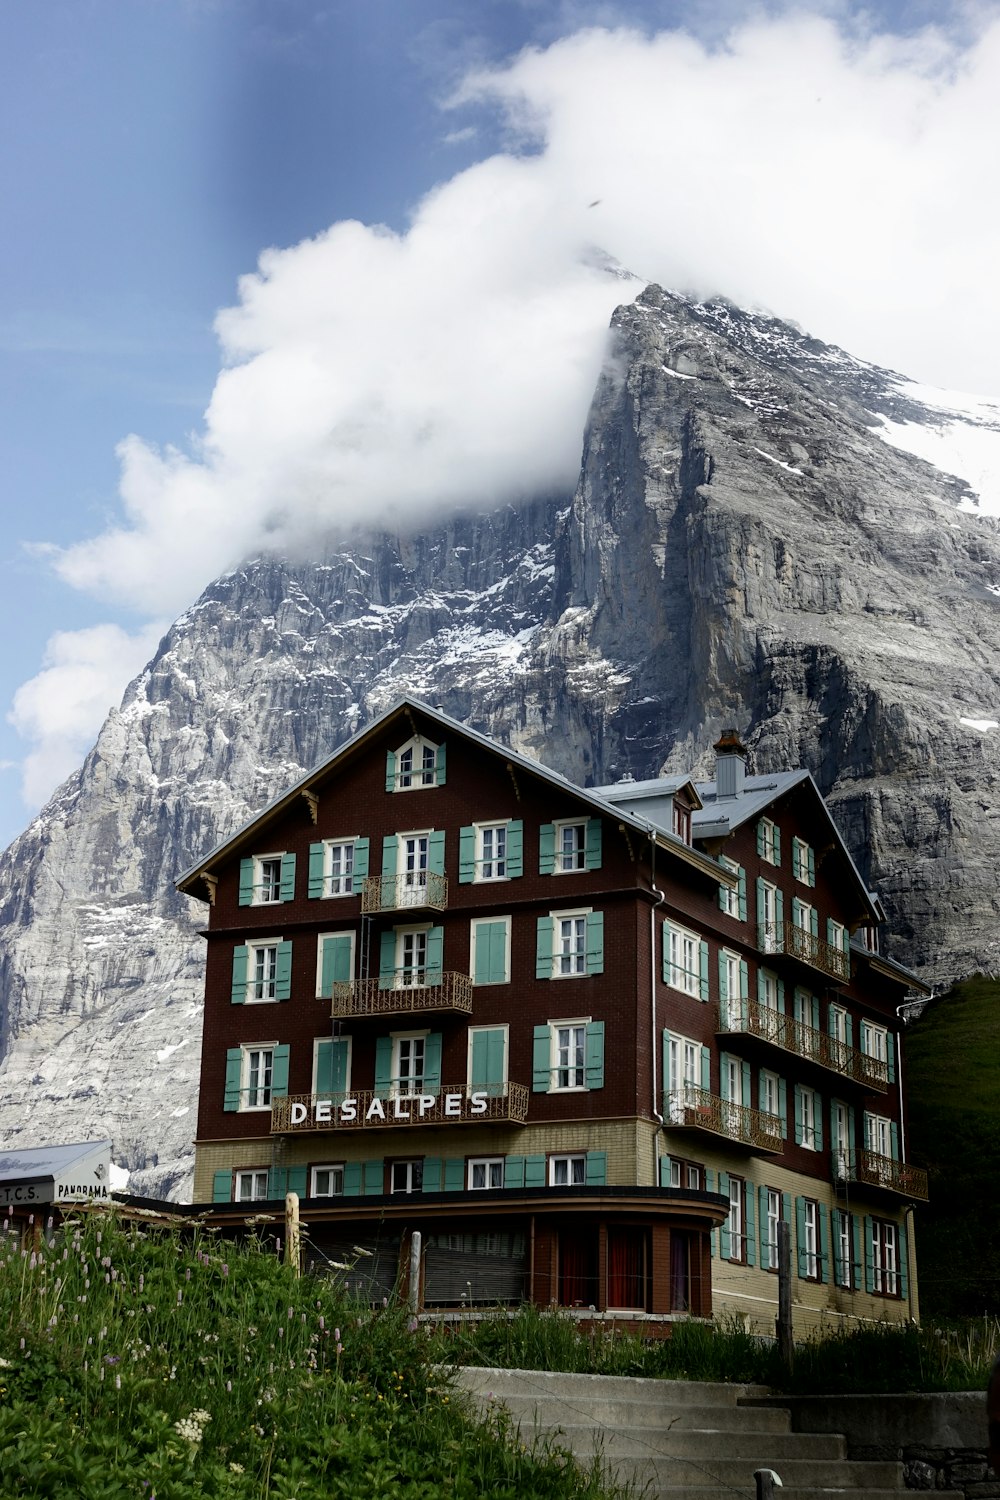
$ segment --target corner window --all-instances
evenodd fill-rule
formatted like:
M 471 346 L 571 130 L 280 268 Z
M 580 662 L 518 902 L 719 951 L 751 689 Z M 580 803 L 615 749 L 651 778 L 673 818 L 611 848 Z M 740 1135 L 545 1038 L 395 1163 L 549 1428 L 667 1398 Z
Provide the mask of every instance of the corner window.
M 390 1178 L 389 1191 L 393 1194 L 406 1194 L 421 1191 L 423 1184 L 423 1159 L 393 1161 L 390 1165 Z
M 738 877 L 739 885 L 735 888 L 719 885 L 719 909 L 725 914 L 738 920 L 746 920 L 745 872 L 739 864 L 726 856 L 719 856 L 719 863 Z
M 389 752 L 387 759 L 386 786 L 387 791 L 402 791 L 444 785 L 444 746 L 435 744 L 420 736 L 416 736 L 393 752 Z
M 556 1186 L 586 1185 L 586 1154 L 567 1154 L 565 1155 L 552 1155 L 549 1159 L 549 1185 Z
M 268 1169 L 263 1169 L 238 1170 L 235 1175 L 235 1186 L 234 1201 L 243 1202 L 259 1200 L 266 1200 L 268 1196 Z
M 503 1187 L 504 1171 L 504 1162 L 501 1156 L 491 1158 L 474 1158 L 469 1160 L 467 1172 L 467 1187 L 471 1190 L 485 1190 Z
M 888 1060 L 888 1036 L 887 1029 L 864 1020 L 861 1023 L 861 1049 L 864 1054 L 884 1063 Z
M 555 873 L 559 874 L 580 871 L 586 868 L 586 820 L 555 822 Z
M 242 1050 L 241 1097 L 240 1109 L 244 1111 L 270 1109 L 272 1098 L 274 1051 L 273 1046 L 260 1047 L 244 1046 Z
M 311 1197 L 338 1197 L 343 1195 L 344 1189 L 344 1163 L 312 1167 L 311 1175 Z

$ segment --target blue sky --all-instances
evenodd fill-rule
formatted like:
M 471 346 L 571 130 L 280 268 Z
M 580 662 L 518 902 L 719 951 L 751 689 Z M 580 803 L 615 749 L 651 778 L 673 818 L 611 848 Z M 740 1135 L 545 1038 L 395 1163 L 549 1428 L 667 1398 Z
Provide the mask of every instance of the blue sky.
M 577 341 L 575 318 L 606 323 L 606 290 L 572 279 L 576 200 L 563 213 L 561 184 L 591 201 L 585 163 L 594 162 L 594 198 L 612 185 L 641 128 L 614 133 L 644 86 L 656 111 L 657 81 L 630 82 L 653 56 L 641 42 L 683 26 L 716 58 L 702 97 L 723 100 L 761 76 L 760 49 L 816 69 L 816 104 L 828 94 L 850 119 L 851 47 L 869 47 L 861 76 L 885 94 L 859 158 L 871 140 L 906 215 L 919 197 L 923 118 L 951 90 L 933 154 L 968 135 L 990 156 L 983 89 L 958 77 L 996 7 L 959 12 L 937 60 L 925 26 L 948 15 L 940 5 L 891 5 L 806 7 L 833 32 L 797 27 L 783 6 L 555 3 L 542 0 L 51 0 L 0 0 L 0 187 L 7 210 L 0 246 L 0 473 L 7 521 L 0 594 L 6 648 L 0 661 L 0 842 L 7 842 L 94 736 L 95 700 L 107 709 L 142 656 L 135 644 L 191 601 L 217 568 L 178 558 L 158 596 L 144 586 L 140 552 L 158 545 L 148 513 L 141 539 L 117 550 L 123 471 L 148 509 L 173 504 L 178 475 L 149 474 L 150 456 L 173 444 L 186 456 L 186 482 L 201 484 L 204 440 L 223 455 L 206 492 L 224 520 L 226 508 L 268 503 L 238 488 L 239 455 L 288 475 L 280 431 L 263 453 L 244 435 L 283 355 L 293 342 L 286 301 L 322 272 L 363 289 L 366 253 L 386 254 L 384 277 L 433 287 L 450 223 L 471 271 L 467 294 L 490 329 L 515 305 L 531 340 L 528 255 L 494 320 L 491 298 L 499 273 L 474 231 L 482 206 L 507 190 L 526 227 L 509 246 L 504 267 L 536 233 L 547 277 L 541 331 L 581 376 L 558 419 L 566 433 L 555 467 L 565 470 L 598 343 Z M 850 318 L 870 280 L 879 305 L 899 278 L 900 258 L 887 229 L 884 246 L 874 232 L 869 263 L 850 264 L 839 302 L 826 265 L 778 311 L 807 323 L 821 336 L 871 340 L 860 352 L 889 362 L 895 352 L 919 378 L 986 389 L 991 375 L 947 329 L 963 315 L 960 246 L 935 244 L 929 297 L 941 313 L 922 348 L 899 305 L 883 331 Z M 624 201 L 595 223 L 594 236 L 645 276 L 697 279 L 705 246 Z M 712 288 L 774 305 L 773 244 L 711 265 Z M 827 242 L 816 186 L 793 163 L 780 201 L 801 198 L 794 217 Z M 302 484 L 312 494 L 328 482 L 376 495 L 392 475 L 342 473 L 325 454 Z M 311 256 L 292 248 L 350 219 L 395 230 L 396 242 L 341 234 Z M 733 30 L 763 16 L 764 32 L 736 50 L 737 84 L 725 81 L 716 54 Z M 499 495 L 523 490 L 549 472 L 537 447 L 497 482 Z M 565 45 L 582 27 L 627 25 L 642 36 L 592 49 Z M 223 332 L 226 366 L 249 362 L 246 381 L 220 381 L 219 309 L 240 308 Z M 268 246 L 282 250 L 252 300 L 237 289 Z M 995 222 L 970 225 L 970 258 L 996 256 Z M 287 535 L 300 546 L 323 508 L 314 495 Z M 776 119 L 747 167 L 731 132 L 736 170 L 762 171 Z M 427 470 L 413 508 L 433 509 L 437 470 Z M 872 31 L 895 38 L 890 60 L 869 46 Z M 363 371 L 374 403 L 384 377 L 377 362 Z M 510 60 L 529 44 L 540 61 L 511 72 Z M 77 703 L 73 683 L 92 669 L 96 688 Z M 588 139 L 587 97 L 601 120 L 602 139 Z M 124 465 L 116 450 L 129 433 L 143 441 Z M 441 402 L 448 400 L 449 347 L 441 347 Z M 291 319 L 297 329 L 311 318 L 307 291 Z M 138 558 L 135 587 L 115 586 L 121 572 Z M 441 108 L 471 71 L 463 105 Z M 322 313 L 349 339 L 342 306 Z M 326 370 L 324 391 L 344 383 L 341 368 Z M 675 140 L 691 110 L 663 124 Z M 407 334 L 418 351 L 426 330 L 416 322 Z M 830 35 L 853 38 L 834 59 Z M 453 467 L 453 453 L 442 444 L 440 473 Z M 449 185 L 436 206 L 424 197 L 437 185 Z M 923 39 L 908 61 L 903 37 Z M 837 138 L 823 125 L 817 151 Z M 440 327 L 440 303 L 422 315 Z M 683 53 L 661 62 L 684 71 Z M 988 75 L 997 48 L 979 59 Z M 713 163 L 728 160 L 723 137 Z M 540 111 L 552 128 L 534 129 Z

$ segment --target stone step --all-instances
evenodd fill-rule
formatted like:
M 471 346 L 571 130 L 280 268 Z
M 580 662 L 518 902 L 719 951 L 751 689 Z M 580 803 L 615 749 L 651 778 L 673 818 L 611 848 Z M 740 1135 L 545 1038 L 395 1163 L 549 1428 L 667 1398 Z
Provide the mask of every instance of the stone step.
M 750 1484 L 739 1487 L 706 1485 L 702 1486 L 685 1485 L 676 1488 L 669 1486 L 656 1487 L 642 1491 L 642 1500 L 755 1500 L 756 1488 L 751 1476 Z M 800 1487 L 783 1486 L 777 1493 L 781 1500 L 904 1500 L 908 1492 L 901 1488 L 868 1488 L 861 1490 L 856 1488 Z
M 756 1385 L 657 1379 L 463 1366 L 454 1368 L 455 1378 L 468 1390 L 490 1390 L 496 1395 L 503 1395 L 507 1389 L 519 1394 L 529 1389 L 538 1393 L 577 1398 L 619 1398 L 627 1385 L 631 1399 L 655 1399 L 665 1404 L 715 1406 L 734 1408 L 740 1400 L 772 1395 L 768 1388 Z
M 758 1430 L 739 1431 L 696 1429 L 687 1430 L 647 1428 L 591 1422 L 562 1423 L 552 1426 L 540 1424 L 535 1430 L 522 1420 L 521 1435 L 527 1440 L 531 1431 L 536 1430 L 576 1456 L 590 1457 L 596 1452 L 613 1458 L 633 1456 L 639 1460 L 651 1457 L 701 1460 L 707 1452 L 713 1459 L 738 1460 L 755 1468 L 770 1467 L 777 1469 L 790 1460 L 843 1463 L 847 1457 L 844 1438 L 834 1434 L 762 1433 Z
M 624 1426 L 641 1433 L 673 1431 L 790 1434 L 790 1419 L 787 1412 L 779 1408 L 744 1409 L 713 1406 L 670 1406 L 651 1397 L 637 1400 L 626 1396 L 590 1401 L 546 1395 L 504 1393 L 487 1389 L 469 1392 L 481 1411 L 501 1402 L 519 1424 L 549 1428 L 586 1421 L 593 1425 L 619 1427 Z
M 782 1481 L 780 1500 L 785 1500 L 785 1489 L 842 1490 L 851 1494 L 853 1500 L 861 1500 L 859 1493 L 875 1489 L 903 1491 L 902 1466 L 896 1463 L 876 1462 L 851 1462 L 840 1460 L 783 1459 L 780 1463 L 768 1463 L 766 1459 L 729 1459 L 715 1456 L 707 1449 L 698 1459 L 655 1456 L 628 1459 L 615 1455 L 606 1467 L 620 1479 L 636 1479 L 652 1491 L 725 1486 L 755 1492 L 753 1470 L 770 1467 L 778 1473 Z

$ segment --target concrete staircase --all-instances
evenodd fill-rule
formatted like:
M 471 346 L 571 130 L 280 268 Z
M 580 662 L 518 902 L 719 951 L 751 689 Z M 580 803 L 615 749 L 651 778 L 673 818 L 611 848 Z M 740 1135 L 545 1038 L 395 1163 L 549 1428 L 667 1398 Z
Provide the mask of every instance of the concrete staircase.
M 900 1463 L 848 1461 L 843 1436 L 792 1433 L 787 1409 L 739 1404 L 741 1399 L 768 1395 L 763 1387 L 510 1370 L 462 1368 L 455 1372 L 456 1386 L 466 1392 L 483 1415 L 502 1403 L 526 1440 L 536 1436 L 586 1463 L 597 1455 L 614 1481 L 631 1486 L 643 1500 L 749 1500 L 756 1495 L 754 1470 L 769 1467 L 782 1478 L 781 1500 L 898 1500 L 904 1489 Z

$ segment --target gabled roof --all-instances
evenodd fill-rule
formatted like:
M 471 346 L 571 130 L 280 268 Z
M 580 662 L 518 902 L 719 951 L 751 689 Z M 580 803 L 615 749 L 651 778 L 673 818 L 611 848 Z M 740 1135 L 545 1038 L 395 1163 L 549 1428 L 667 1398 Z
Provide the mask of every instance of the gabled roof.
M 23 1149 L 0 1150 L 0 1185 L 25 1179 L 44 1179 L 57 1177 L 76 1164 L 92 1154 L 103 1153 L 110 1154 L 112 1143 L 110 1139 L 65 1145 Z
M 734 878 L 713 857 L 684 843 L 665 825 L 639 811 L 628 810 L 606 799 L 600 792 L 583 788 L 538 761 L 512 750 L 417 699 L 405 697 L 397 701 L 314 768 L 177 878 L 177 889 L 201 898 L 201 891 L 191 889 L 222 860 L 231 857 L 252 838 L 258 839 L 263 828 L 290 808 L 301 795 L 310 793 L 319 782 L 341 765 L 365 752 L 368 744 L 394 719 L 410 720 L 416 714 L 446 735 L 462 737 L 510 766 L 573 796 L 596 812 L 656 842 L 658 846 L 722 884 L 731 885 Z M 693 801 L 700 801 L 694 783 L 683 777 L 677 779 L 677 787 L 690 786 Z

